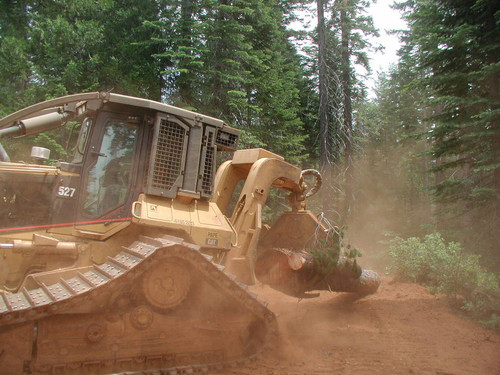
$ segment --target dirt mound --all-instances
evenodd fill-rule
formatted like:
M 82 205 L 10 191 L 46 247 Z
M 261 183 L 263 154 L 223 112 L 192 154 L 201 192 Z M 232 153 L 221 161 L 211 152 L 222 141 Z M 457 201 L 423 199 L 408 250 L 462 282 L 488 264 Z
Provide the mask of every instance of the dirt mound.
M 281 333 L 277 348 L 263 358 L 247 366 L 226 371 L 225 374 L 297 375 L 322 374 L 435 374 L 443 375 L 476 374 L 500 374 L 500 337 L 457 314 L 451 307 L 448 299 L 431 295 L 422 286 L 395 282 L 388 278 L 384 278 L 377 294 L 359 300 L 348 294 L 324 292 L 316 299 L 300 300 L 286 296 L 265 286 L 252 287 L 259 297 L 269 302 L 270 308 L 278 314 Z

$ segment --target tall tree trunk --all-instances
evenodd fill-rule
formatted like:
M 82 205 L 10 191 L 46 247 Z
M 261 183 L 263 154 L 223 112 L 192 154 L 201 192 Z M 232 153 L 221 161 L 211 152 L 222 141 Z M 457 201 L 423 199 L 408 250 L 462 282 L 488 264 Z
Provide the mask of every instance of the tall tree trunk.
M 492 121 L 492 128 L 496 130 L 492 138 L 492 150 L 496 150 L 496 155 L 494 161 L 497 166 L 493 172 L 493 184 L 495 191 L 495 197 L 493 201 L 494 207 L 494 217 L 498 224 L 500 221 L 500 167 L 497 165 L 500 165 L 500 120 L 498 117 Z M 490 96 L 492 99 L 492 103 L 499 103 L 499 75 L 495 74 L 489 81 L 490 85 Z M 500 234 L 496 230 L 493 231 L 496 235 L 497 244 L 500 238 Z M 492 108 L 494 110 L 498 110 L 499 105 L 493 105 Z
M 353 202 L 353 140 L 352 110 L 351 93 L 351 76 L 350 55 L 349 44 L 351 33 L 350 19 L 348 18 L 347 9 L 348 5 L 347 0 L 343 0 L 341 11 L 341 43 L 342 51 L 341 55 L 342 63 L 343 109 L 344 107 L 344 134 L 345 150 L 344 154 L 345 160 L 345 181 L 344 188 L 345 196 L 343 214 L 343 222 L 347 221 L 350 215 Z
M 182 0 L 181 5 L 181 27 L 180 27 L 182 42 L 184 47 L 192 48 L 192 40 L 191 36 L 193 32 L 192 29 L 192 17 L 193 13 L 192 2 L 191 0 Z M 178 80 L 179 84 L 179 93 L 180 99 L 183 104 L 193 105 L 193 99 L 191 83 L 192 83 L 191 75 L 190 73 L 182 72 Z M 193 51 L 188 51 L 187 54 L 191 55 Z M 183 65 L 182 68 L 186 68 Z
M 326 188 L 322 189 L 322 202 L 324 212 L 329 212 L 331 207 L 331 193 L 328 188 L 330 180 L 331 171 L 330 156 L 330 142 L 329 125 L 328 106 L 329 102 L 328 87 L 326 53 L 326 31 L 324 13 L 324 0 L 317 0 L 317 5 L 318 23 L 317 27 L 318 37 L 318 47 L 319 91 L 320 100 L 319 107 L 319 122 L 320 130 L 319 134 L 320 146 L 320 170 L 324 178 Z
M 222 37 L 216 39 L 213 54 L 215 63 L 214 63 L 213 86 L 213 91 L 212 104 L 215 116 L 221 117 L 225 114 L 224 105 L 224 90 L 221 76 L 223 71 L 222 61 L 225 56 L 225 50 L 224 41 Z M 227 5 L 227 0 L 218 0 L 217 3 L 218 7 L 216 17 L 217 28 L 221 30 L 223 29 L 222 25 L 225 21 L 226 17 L 225 11 L 219 5 Z M 218 33 L 222 35 L 222 30 Z

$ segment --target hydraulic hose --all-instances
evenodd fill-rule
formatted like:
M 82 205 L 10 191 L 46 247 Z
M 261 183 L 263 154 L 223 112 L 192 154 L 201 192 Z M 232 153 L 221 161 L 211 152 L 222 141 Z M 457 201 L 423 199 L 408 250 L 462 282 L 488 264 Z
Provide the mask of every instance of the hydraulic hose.
M 308 198 L 312 196 L 318 192 L 322 184 L 322 177 L 319 171 L 318 171 L 314 169 L 306 169 L 301 172 L 301 176 L 304 177 L 309 175 L 314 177 L 315 179 L 315 183 L 313 187 L 306 193 L 305 197 Z

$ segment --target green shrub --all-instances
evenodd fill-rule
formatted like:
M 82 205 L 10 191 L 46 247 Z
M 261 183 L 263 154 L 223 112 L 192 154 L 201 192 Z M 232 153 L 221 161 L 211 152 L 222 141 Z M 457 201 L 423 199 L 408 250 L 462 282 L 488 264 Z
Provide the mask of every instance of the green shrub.
M 481 322 L 486 328 L 497 331 L 500 331 L 500 316 L 496 315 L 497 314 L 493 314 L 486 320 Z
M 306 251 L 313 255 L 314 259 L 314 266 L 316 271 L 321 275 L 325 276 L 329 274 L 336 265 L 338 261 L 340 250 L 337 243 L 331 241 L 323 240 L 319 240 L 316 248 L 306 249 Z
M 425 236 L 423 240 L 414 237 L 406 239 L 395 237 L 390 243 L 390 254 L 394 263 L 389 269 L 399 277 L 426 285 L 432 292 L 441 293 L 463 298 L 462 308 L 476 317 L 492 316 L 500 310 L 499 274 L 486 271 L 480 264 L 480 255 L 465 254 L 462 247 L 459 243 L 452 242 L 446 243 L 438 232 Z
M 314 259 L 314 266 L 316 271 L 320 274 L 324 276 L 328 275 L 337 265 L 340 256 L 341 256 L 354 260 L 351 262 L 346 263 L 355 270 L 357 267 L 356 259 L 362 256 L 361 252 L 357 249 L 350 246 L 350 244 L 346 244 L 344 240 L 345 227 L 338 231 L 332 228 L 332 229 L 325 239 L 317 240 L 312 248 L 305 249 L 307 252 L 313 255 Z

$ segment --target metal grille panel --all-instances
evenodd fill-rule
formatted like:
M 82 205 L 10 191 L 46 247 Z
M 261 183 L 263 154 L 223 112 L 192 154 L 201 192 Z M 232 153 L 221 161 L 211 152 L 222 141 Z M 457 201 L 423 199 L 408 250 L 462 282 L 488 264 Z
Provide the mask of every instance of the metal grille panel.
M 214 134 L 211 130 L 208 134 L 207 145 L 205 153 L 204 167 L 201 186 L 202 194 L 206 196 L 212 196 L 213 184 L 213 179 L 215 164 L 215 148 L 213 144 L 214 139 Z
M 223 149 L 234 151 L 237 149 L 238 145 L 239 136 L 238 134 L 234 134 L 224 130 L 218 130 L 217 134 L 216 141 L 215 143 Z
M 167 190 L 171 189 L 182 171 L 183 152 L 186 135 L 186 131 L 183 127 L 176 123 L 162 119 L 159 128 L 156 151 L 154 158 L 151 186 L 156 189 Z

